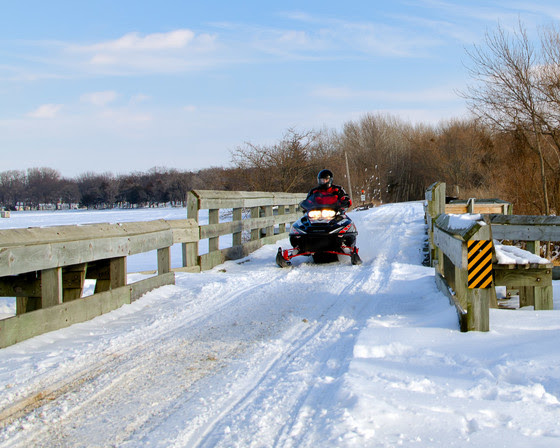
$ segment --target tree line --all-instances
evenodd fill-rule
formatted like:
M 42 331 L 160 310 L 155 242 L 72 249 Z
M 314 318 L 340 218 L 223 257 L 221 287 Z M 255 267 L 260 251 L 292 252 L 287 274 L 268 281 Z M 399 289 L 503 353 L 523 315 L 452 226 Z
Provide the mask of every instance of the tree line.
M 73 203 L 88 207 L 145 206 L 162 203 L 182 204 L 188 191 L 192 189 L 305 192 L 315 185 L 317 172 L 326 167 L 335 173 L 335 182 L 350 190 L 357 203 L 363 191 L 368 202 L 380 203 L 422 200 L 426 189 L 434 181 L 445 181 L 449 195 L 461 198 L 499 198 L 513 203 L 515 212 L 521 214 L 557 214 L 560 210 L 560 36 L 554 27 L 541 32 L 539 43 L 533 43 L 520 23 L 518 29 L 508 33 L 500 28 L 486 35 L 485 43 L 469 52 L 471 64 L 468 68 L 474 83 L 460 93 L 466 100 L 472 114 L 469 118 L 445 120 L 436 125 L 408 123 L 397 117 L 383 114 L 367 114 L 359 119 L 345 123 L 340 129 L 301 130 L 289 129 L 274 144 L 262 145 L 247 142 L 231 150 L 231 166 L 192 171 L 163 168 L 123 175 L 86 173 L 68 180 L 51 168 L 33 168 L 26 171 L 7 171 L 0 173 L 0 205 L 9 209 L 21 204 L 32 207 L 42 204 Z

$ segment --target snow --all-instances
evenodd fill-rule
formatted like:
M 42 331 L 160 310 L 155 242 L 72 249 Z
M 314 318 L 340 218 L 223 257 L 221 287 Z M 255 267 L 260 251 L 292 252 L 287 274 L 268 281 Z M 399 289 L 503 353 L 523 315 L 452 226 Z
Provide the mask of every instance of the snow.
M 479 222 L 477 223 L 485 227 L 486 223 L 482 220 L 482 216 L 479 214 L 448 214 L 449 219 L 448 224 L 449 229 L 458 230 L 462 230 L 471 228 L 474 222 Z
M 514 246 L 497 244 L 494 244 L 498 264 L 550 264 L 549 260 L 527 251 Z
M 232 261 L 200 274 L 177 273 L 177 283 L 154 290 L 132 304 L 82 324 L 52 332 L 0 350 L 0 446 L 239 447 L 337 447 L 452 446 L 541 447 L 560 446 L 560 349 L 556 340 L 560 330 L 559 306 L 552 311 L 490 310 L 490 333 L 459 333 L 455 310 L 435 286 L 433 269 L 421 265 L 426 235 L 421 202 L 388 205 L 351 214 L 360 232 L 358 239 L 363 266 L 352 266 L 347 258 L 335 264 L 315 265 L 302 257 L 288 270 L 275 266 L 276 245 L 266 246 L 242 260 Z M 184 209 L 140 211 L 131 219 L 184 218 Z M 115 221 L 126 220 L 116 211 Z

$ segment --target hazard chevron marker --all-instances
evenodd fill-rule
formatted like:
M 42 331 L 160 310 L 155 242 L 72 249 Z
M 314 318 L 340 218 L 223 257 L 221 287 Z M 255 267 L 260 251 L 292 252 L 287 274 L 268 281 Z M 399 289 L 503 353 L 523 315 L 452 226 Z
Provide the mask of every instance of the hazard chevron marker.
M 489 288 L 492 283 L 492 240 L 487 241 L 467 241 L 468 255 L 468 264 L 467 268 L 468 280 L 468 288 Z

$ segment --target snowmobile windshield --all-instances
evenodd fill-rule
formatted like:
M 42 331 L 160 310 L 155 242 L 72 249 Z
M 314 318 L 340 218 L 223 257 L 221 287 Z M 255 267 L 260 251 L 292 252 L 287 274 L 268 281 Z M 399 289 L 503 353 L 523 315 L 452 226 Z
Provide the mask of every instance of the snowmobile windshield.
M 316 192 L 301 203 L 302 208 L 307 211 L 327 208 L 332 209 L 337 211 L 345 208 L 339 200 L 338 196 L 331 194 L 325 194 L 321 192 Z

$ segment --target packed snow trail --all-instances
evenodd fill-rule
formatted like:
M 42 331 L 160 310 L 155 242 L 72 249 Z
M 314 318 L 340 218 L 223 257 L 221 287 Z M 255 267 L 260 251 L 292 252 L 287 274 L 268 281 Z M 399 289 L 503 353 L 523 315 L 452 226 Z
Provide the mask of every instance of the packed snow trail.
M 556 422 L 560 420 L 560 359 L 554 340 L 532 330 L 542 325 L 550 332 L 560 328 L 551 315 L 521 314 L 523 322 L 538 322 L 535 327 L 529 325 L 523 338 L 515 337 L 519 325 L 497 320 L 498 333 L 458 333 L 455 310 L 435 287 L 432 269 L 421 266 L 425 229 L 421 202 L 385 206 L 352 214 L 360 233 L 358 243 L 364 265 L 352 266 L 348 257 L 335 264 L 317 265 L 296 257 L 293 268 L 281 269 L 275 265 L 276 246 L 266 246 L 245 259 L 226 263 L 202 274 L 178 274 L 176 285 L 159 288 L 132 304 L 98 318 L 0 350 L 0 447 L 120 446 L 191 447 L 349 447 L 410 445 L 425 446 L 465 446 L 471 443 L 507 442 L 507 446 L 552 446 L 560 440 Z M 512 338 L 520 355 L 501 356 Z M 539 360 L 532 346 L 536 341 L 547 353 Z
M 360 241 L 364 266 L 352 266 L 346 258 L 339 263 L 318 266 L 299 259 L 291 269 L 280 270 L 274 263 L 275 247 L 268 247 L 239 262 L 230 262 L 204 274 L 178 274 L 176 285 L 159 289 L 128 308 L 80 325 L 85 346 L 73 335 L 71 340 L 66 339 L 64 330 L 39 337 L 9 349 L 20 356 L 20 367 L 35 372 L 22 384 L 12 385 L 8 400 L 28 404 L 29 414 L 14 419 L 3 431 L 9 445 L 135 445 L 142 443 L 164 446 L 222 446 L 259 444 L 263 446 L 313 445 L 323 437 L 324 425 L 317 425 L 316 420 L 328 420 L 335 409 L 338 384 L 351 359 L 356 336 L 371 315 L 388 306 L 375 298 L 390 283 L 393 261 L 403 256 L 403 246 L 414 244 L 419 257 L 418 236 L 409 241 L 401 233 L 412 222 L 415 233 L 422 232 L 417 205 L 413 206 L 380 208 L 375 218 L 360 225 Z M 32 367 L 25 362 L 26 353 L 31 347 L 43 352 L 43 359 Z M 49 358 L 56 358 L 59 366 L 49 366 Z

